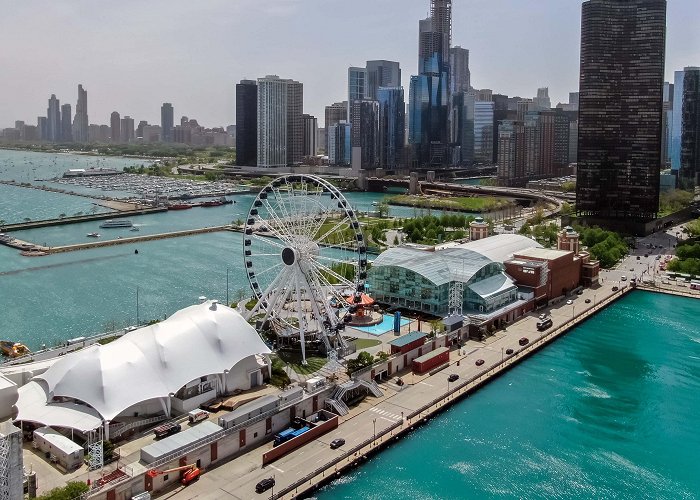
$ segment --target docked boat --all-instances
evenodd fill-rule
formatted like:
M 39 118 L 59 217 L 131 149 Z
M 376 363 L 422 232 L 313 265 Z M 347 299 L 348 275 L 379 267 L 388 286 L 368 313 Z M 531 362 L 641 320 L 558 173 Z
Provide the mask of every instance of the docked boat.
M 23 344 L 15 342 L 9 341 L 0 341 L 0 351 L 5 357 L 15 358 L 30 354 L 31 352 L 28 347 Z
M 178 204 L 173 204 L 168 206 L 169 211 L 170 210 L 184 210 L 193 208 L 193 205 L 189 203 L 176 203 Z
M 137 227 L 133 227 L 129 230 L 132 232 L 137 232 L 141 230 Z
M 234 202 L 224 197 L 222 197 L 217 200 L 213 200 L 202 202 L 200 206 L 205 207 L 214 207 L 226 205 L 231 204 Z
M 129 228 L 133 226 L 133 223 L 129 220 L 108 220 L 100 224 L 100 228 Z
M 92 233 L 87 233 L 87 237 L 95 238 L 99 238 L 101 235 L 99 233 L 95 232 L 90 232 Z

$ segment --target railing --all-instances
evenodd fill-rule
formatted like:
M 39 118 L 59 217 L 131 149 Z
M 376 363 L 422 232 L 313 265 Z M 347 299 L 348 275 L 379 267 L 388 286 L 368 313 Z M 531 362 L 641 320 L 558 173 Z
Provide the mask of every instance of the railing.
M 160 422 L 168 418 L 164 415 L 153 417 L 140 421 L 136 421 L 128 423 L 116 424 L 114 430 L 110 427 L 110 436 L 114 438 L 118 437 L 130 430 L 133 429 L 146 426 L 150 424 Z

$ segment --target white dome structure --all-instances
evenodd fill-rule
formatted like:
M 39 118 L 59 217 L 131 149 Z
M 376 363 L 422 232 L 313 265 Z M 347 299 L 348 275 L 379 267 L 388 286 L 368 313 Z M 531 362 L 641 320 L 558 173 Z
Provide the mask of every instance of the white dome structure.
M 256 332 L 238 312 L 215 301 L 208 301 L 178 311 L 165 321 L 133 331 L 106 345 L 96 345 L 66 356 L 20 390 L 17 420 L 33 421 L 47 425 L 65 425 L 66 418 L 59 418 L 60 422 L 47 421 L 52 409 L 69 408 L 93 415 L 98 414 L 104 422 L 113 420 L 126 410 L 147 401 L 160 400 L 165 413 L 170 413 L 170 399 L 182 388 L 191 382 L 212 375 L 234 378 L 238 363 L 245 370 L 249 364 L 241 361 L 271 352 Z M 41 403 L 37 397 L 40 389 L 46 396 Z M 237 379 L 247 380 L 247 373 Z

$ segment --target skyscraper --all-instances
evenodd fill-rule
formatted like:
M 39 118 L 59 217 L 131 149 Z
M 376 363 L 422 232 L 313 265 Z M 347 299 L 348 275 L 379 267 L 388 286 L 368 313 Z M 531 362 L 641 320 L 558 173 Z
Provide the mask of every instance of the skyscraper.
M 450 123 L 451 136 L 450 141 L 453 146 L 453 152 L 452 165 L 471 165 L 474 160 L 474 115 L 475 101 L 473 93 L 461 91 L 452 94 L 451 98 L 452 100 L 450 108 L 451 112 Z
M 364 98 L 373 100 L 377 100 L 379 88 L 383 87 L 388 88 L 392 88 L 401 87 L 401 71 L 399 62 L 383 60 L 373 60 L 366 63 L 366 90 Z
M 135 135 L 135 126 L 134 119 L 126 115 L 121 121 L 121 133 L 120 137 L 122 143 L 128 143 L 133 142 Z
M 376 169 L 379 165 L 379 103 L 374 100 L 357 100 L 353 104 L 351 115 L 355 117 L 355 122 L 352 126 L 351 131 L 352 143 L 352 163 L 353 169 Z
M 474 161 L 478 163 L 491 164 L 493 157 L 493 139 L 494 129 L 493 125 L 494 103 L 490 101 L 476 101 L 474 104 Z
M 323 145 L 325 149 L 326 154 L 329 154 L 329 127 L 337 124 L 342 121 L 347 122 L 348 120 L 348 104 L 346 100 L 342 102 L 338 102 L 325 107 L 325 121 L 324 125 L 325 131 L 325 140 Z
M 662 106 L 666 15 L 666 0 L 587 0 L 582 7 L 581 62 L 580 71 L 579 128 L 576 208 L 580 214 L 611 219 L 649 220 L 657 216 L 659 197 Z
M 670 153 L 671 167 L 674 172 L 680 169 L 682 125 L 682 113 L 683 91 L 683 86 L 685 75 L 685 70 L 674 71 L 674 91 L 672 108 L 673 110 L 670 136 L 671 137 L 669 147 Z
M 681 185 L 686 188 L 693 188 L 700 185 L 700 67 L 685 67 L 684 72 L 682 111 L 681 158 L 679 176 Z
M 121 142 L 121 125 L 120 114 L 116 111 L 111 113 L 110 121 L 111 129 L 111 142 L 117 144 Z
M 161 132 L 162 142 L 171 143 L 174 139 L 173 133 L 174 127 L 174 110 L 172 104 L 167 102 L 162 104 L 161 111 Z
M 471 88 L 469 62 L 469 50 L 463 48 L 459 46 L 450 48 L 449 55 L 449 63 L 451 74 L 451 81 L 450 88 L 452 93 L 463 92 L 468 92 Z
M 662 127 L 661 152 L 661 159 L 660 159 L 662 168 L 665 168 L 670 161 L 671 127 L 672 129 L 674 90 L 674 85 L 668 82 L 664 82 L 663 99 Z
M 72 127 L 72 109 L 70 104 L 66 103 L 61 106 L 61 131 L 60 140 L 64 142 L 73 142 Z
M 57 142 L 60 141 L 61 135 L 61 122 L 60 101 L 56 98 L 55 94 L 52 94 L 48 102 L 47 117 L 47 129 L 46 140 L 53 142 Z
M 349 166 L 351 162 L 351 143 L 350 124 L 345 121 L 327 127 L 329 164 L 335 166 Z
M 78 98 L 75 111 L 75 115 L 72 126 L 73 140 L 79 143 L 86 143 L 89 141 L 88 132 L 89 126 L 88 109 L 87 92 L 83 89 L 82 85 L 78 85 Z
M 449 65 L 449 51 L 451 40 L 451 18 L 452 0 L 431 0 L 431 16 L 419 22 L 419 75 L 411 76 L 411 86 L 409 90 L 410 111 L 409 124 L 409 141 L 414 149 L 418 162 L 423 165 L 438 165 L 448 162 L 448 115 L 450 70 Z
M 303 84 L 293 80 L 286 80 L 287 84 L 287 164 L 291 165 L 300 163 L 303 159 L 304 145 L 303 99 Z
M 287 99 L 288 95 L 287 88 L 287 81 L 281 79 L 275 75 L 270 75 L 258 79 L 257 108 L 257 165 L 263 167 L 286 166 L 288 161 L 287 152 L 288 127 Z
M 351 116 L 352 105 L 355 101 L 364 99 L 367 95 L 367 69 L 364 67 L 349 67 L 348 70 L 348 116 Z
M 236 87 L 236 164 L 240 166 L 252 166 L 257 164 L 256 156 L 257 152 L 257 95 L 258 91 L 257 82 L 253 80 L 242 80 Z
M 303 125 L 303 157 L 313 156 L 317 154 L 317 147 L 318 125 L 317 118 L 311 115 L 304 114 L 302 115 Z
M 404 91 L 402 87 L 380 87 L 377 91 L 377 97 L 379 108 L 379 167 L 387 169 L 391 169 L 399 166 L 405 141 L 405 110 Z
M 551 108 L 551 101 L 548 92 L 548 87 L 544 87 L 542 88 L 538 88 L 537 92 L 537 96 L 533 100 L 534 104 L 538 110 L 547 110 Z
M 48 124 L 47 117 L 39 116 L 41 117 L 37 117 L 37 133 L 39 140 L 43 141 L 48 140 Z

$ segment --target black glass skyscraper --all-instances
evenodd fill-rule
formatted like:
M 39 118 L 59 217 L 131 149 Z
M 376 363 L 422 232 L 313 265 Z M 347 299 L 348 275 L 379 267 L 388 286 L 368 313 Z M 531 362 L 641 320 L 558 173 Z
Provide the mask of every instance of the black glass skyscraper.
M 577 180 L 577 210 L 582 215 L 613 219 L 647 220 L 656 217 L 658 210 L 666 14 L 666 0 L 589 0 L 583 3 L 582 14 L 579 126 Z
M 240 166 L 253 166 L 257 164 L 257 82 L 252 80 L 242 80 L 236 87 L 236 164 Z
M 684 71 L 684 76 L 681 115 L 681 148 L 680 155 L 681 167 L 679 173 L 681 183 L 683 187 L 690 189 L 700 185 L 700 67 L 687 67 Z

